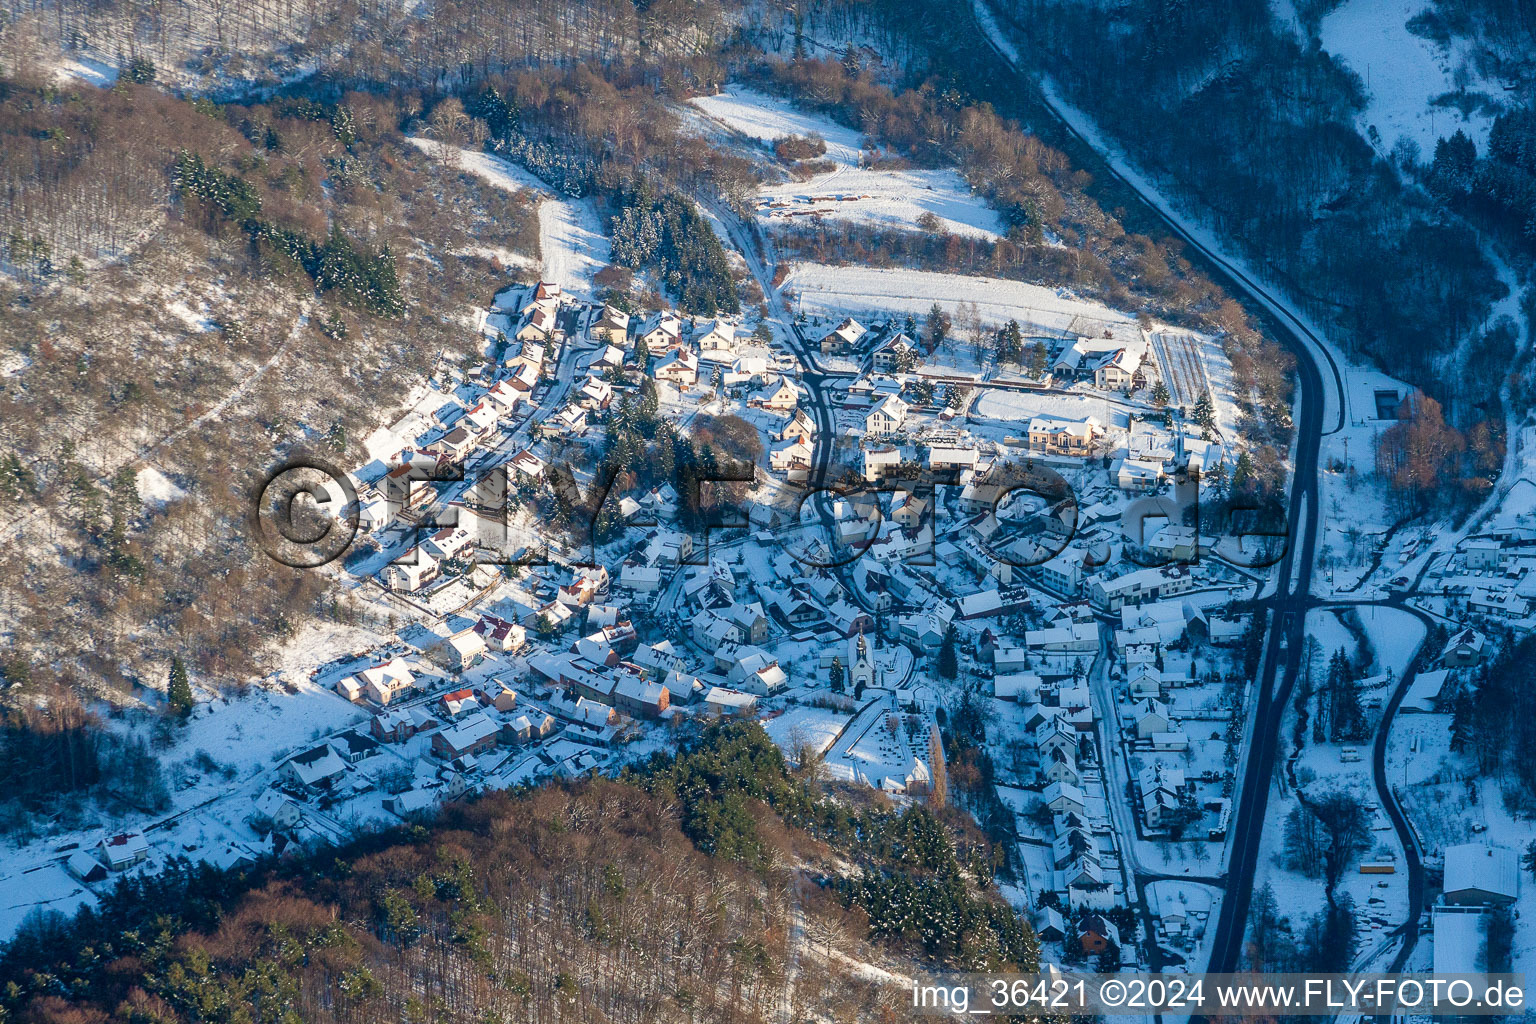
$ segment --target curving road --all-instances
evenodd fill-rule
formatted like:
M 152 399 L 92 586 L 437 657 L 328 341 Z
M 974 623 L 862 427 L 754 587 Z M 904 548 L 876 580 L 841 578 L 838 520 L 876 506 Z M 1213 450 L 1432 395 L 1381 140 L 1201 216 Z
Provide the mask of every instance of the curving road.
M 1270 788 L 1279 747 L 1279 726 L 1298 675 L 1315 553 L 1319 504 L 1318 462 L 1325 404 L 1323 374 L 1325 365 L 1337 390 L 1338 417 L 1330 432 L 1345 425 L 1343 379 L 1326 346 L 1286 302 L 1204 241 L 1197 226 L 1184 220 L 1157 195 L 1115 167 L 1113 161 L 1064 114 L 990 34 L 972 6 L 978 34 L 1027 89 L 1040 96 L 1044 108 L 1081 147 L 1098 159 L 1095 172 L 1118 181 L 1152 216 L 1183 242 L 1211 276 L 1264 312 L 1272 334 L 1295 355 L 1299 379 L 1293 478 L 1289 509 L 1291 537 L 1276 574 L 1277 593 L 1266 601 L 1269 624 L 1253 709 L 1253 727 L 1230 828 L 1231 841 L 1228 881 L 1216 926 L 1209 969 L 1216 972 L 1233 972 L 1239 962 Z

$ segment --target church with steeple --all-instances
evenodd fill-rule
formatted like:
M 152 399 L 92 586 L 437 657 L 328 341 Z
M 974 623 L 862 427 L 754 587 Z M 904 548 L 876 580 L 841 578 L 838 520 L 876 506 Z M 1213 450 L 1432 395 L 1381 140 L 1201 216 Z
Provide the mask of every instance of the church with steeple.
M 849 640 L 848 669 L 848 687 L 858 693 L 860 687 L 867 687 L 875 684 L 877 674 L 872 654 L 864 634 L 862 629 Z

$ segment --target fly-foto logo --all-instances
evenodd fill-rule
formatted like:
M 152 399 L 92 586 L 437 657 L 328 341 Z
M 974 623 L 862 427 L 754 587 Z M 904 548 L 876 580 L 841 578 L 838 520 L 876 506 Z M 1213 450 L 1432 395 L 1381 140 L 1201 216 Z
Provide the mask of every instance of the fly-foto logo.
M 1197 563 L 1207 554 L 1238 568 L 1257 570 L 1279 563 L 1288 549 L 1289 527 L 1280 505 L 1205 488 L 1197 471 L 1175 473 L 1171 493 L 1140 497 L 1116 512 L 1119 526 L 1085 516 L 1070 482 L 1052 467 L 1028 459 L 995 467 L 979 481 L 945 470 L 921 470 L 868 483 L 848 473 L 814 475 L 812 483 L 793 485 L 756 525 L 751 515 L 756 468 L 727 462 L 679 474 L 676 486 L 634 497 L 624 492 L 625 467 L 610 467 L 583 481 L 571 467 L 559 464 L 528 473 L 501 463 L 468 476 L 460 464 L 426 459 L 395 464 L 379 479 L 366 525 L 388 538 L 395 564 L 415 562 L 421 543 L 436 538 L 462 562 L 477 565 L 535 565 L 548 563 L 553 546 L 567 565 L 599 565 L 599 553 L 665 530 L 680 535 L 674 560 L 683 565 L 708 565 L 712 540 L 747 536 L 775 545 L 807 568 L 851 566 L 897 529 L 903 535 L 902 564 L 935 565 L 940 509 L 965 523 L 958 532 L 964 555 L 980 567 L 1036 568 L 1050 563 L 1081 538 L 1085 569 L 1108 563 L 1116 552 L 1141 567 Z M 321 458 L 297 455 L 267 473 L 253 498 L 252 525 L 261 546 L 273 559 L 297 568 L 317 568 L 348 554 L 365 524 L 354 479 Z

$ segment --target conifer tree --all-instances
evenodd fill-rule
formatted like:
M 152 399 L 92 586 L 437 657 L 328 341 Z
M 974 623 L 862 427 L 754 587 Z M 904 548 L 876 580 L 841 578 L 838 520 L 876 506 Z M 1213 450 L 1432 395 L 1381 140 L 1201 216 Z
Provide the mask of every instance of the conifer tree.
M 167 699 L 170 709 L 180 717 L 184 719 L 190 715 L 194 704 L 194 699 L 188 674 L 180 655 L 173 657 L 169 678 Z

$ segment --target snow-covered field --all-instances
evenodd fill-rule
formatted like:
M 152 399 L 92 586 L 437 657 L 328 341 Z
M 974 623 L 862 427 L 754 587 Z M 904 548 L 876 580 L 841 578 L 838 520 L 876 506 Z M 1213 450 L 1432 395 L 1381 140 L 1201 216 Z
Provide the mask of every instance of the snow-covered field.
M 1077 297 L 1065 289 L 1053 289 L 1017 281 L 915 270 L 861 267 L 795 262 L 783 288 L 798 294 L 800 308 L 809 316 L 853 315 L 885 318 L 902 314 L 925 315 L 935 302 L 951 313 L 958 305 L 975 302 L 982 320 L 994 327 L 1014 318 L 1028 331 L 1030 324 L 1043 330 L 1068 331 L 1096 337 L 1104 328 L 1135 323 L 1129 315 Z
M 862 165 L 880 152 L 858 132 L 830 120 L 796 110 L 789 103 L 749 89 L 733 87 L 720 94 L 691 100 L 699 115 L 689 119 L 717 143 L 734 133 L 771 147 L 775 140 L 789 136 L 818 135 L 826 141 L 826 153 L 813 159 L 831 162 L 836 166 L 805 181 L 790 181 L 764 186 L 757 194 L 759 217 L 769 225 L 790 225 L 802 217 L 844 219 L 879 227 L 915 229 L 925 213 L 937 217 L 946 231 L 959 235 L 996 239 L 1005 229 L 998 214 L 972 193 L 964 179 L 953 169 L 873 169 Z
M 1081 422 L 1092 416 L 1101 426 L 1125 429 L 1129 428 L 1129 413 L 1126 409 L 1103 398 L 1062 394 L 993 389 L 986 389 L 980 393 L 972 408 L 973 415 L 987 419 L 1027 424 L 1032 417 L 1047 417 L 1066 421 Z
M 465 148 L 449 147 L 448 151 L 460 168 L 481 178 L 492 185 L 512 191 L 530 189 L 547 197 L 539 205 L 540 249 L 543 260 L 542 279 L 560 282 L 564 292 L 577 298 L 592 299 L 597 295 L 591 277 L 609 263 L 611 250 L 596 210 L 590 200 L 575 200 L 556 196 L 547 184 L 521 167 L 503 158 L 485 152 Z M 432 140 L 417 137 L 410 140 L 428 154 L 437 157 L 445 148 Z
M 1464 120 L 1459 109 L 1431 106 L 1433 98 L 1455 91 L 1458 67 L 1465 65 L 1469 89 L 1498 95 L 1498 89 L 1483 90 L 1461 47 L 1454 43 L 1451 50 L 1411 33 L 1405 24 L 1428 6 L 1420 0 L 1349 0 L 1321 19 L 1320 32 L 1322 47 L 1360 76 L 1366 86 L 1367 106 L 1360 119 L 1361 131 L 1376 128 L 1382 149 L 1389 149 L 1402 137 L 1418 144 L 1423 160 L 1432 156 L 1436 141 L 1461 128 L 1484 151 L 1492 115 L 1475 112 Z

